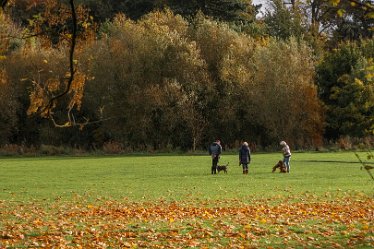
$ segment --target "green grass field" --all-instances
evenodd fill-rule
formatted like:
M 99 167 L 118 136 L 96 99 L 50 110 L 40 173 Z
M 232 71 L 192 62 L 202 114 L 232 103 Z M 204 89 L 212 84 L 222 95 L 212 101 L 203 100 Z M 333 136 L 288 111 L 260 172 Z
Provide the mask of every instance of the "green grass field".
M 211 199 L 254 198 L 272 197 L 278 195 L 296 195 L 308 193 L 320 196 L 331 193 L 358 191 L 369 194 L 373 193 L 372 181 L 365 170 L 360 170 L 360 164 L 354 154 L 349 152 L 342 153 L 294 153 L 291 162 L 291 174 L 271 173 L 271 169 L 281 157 L 279 154 L 253 154 L 249 175 L 243 175 L 236 155 L 223 155 L 220 161 L 221 164 L 229 163 L 229 169 L 228 174 L 221 173 L 217 175 L 210 175 L 210 156 L 183 156 L 179 155 L 151 156 L 93 157 L 84 157 L 4 158 L 0 159 L 0 199 L 5 200 L 23 201 L 33 199 L 39 201 L 63 198 L 68 200 L 76 195 L 92 198 L 107 198 L 119 200 L 125 198 L 136 201 L 161 199 L 172 200 L 183 200 L 187 198 Z
M 185 248 L 370 248 L 374 247 L 373 208 L 374 183 L 352 152 L 336 152 L 332 153 L 293 153 L 290 174 L 271 173 L 271 169 L 281 157 L 280 153 L 253 154 L 248 176 L 243 174 L 238 164 L 237 155 L 223 154 L 219 164 L 229 163 L 229 174 L 210 175 L 211 161 L 209 155 L 175 155 L 99 157 L 74 157 L 0 158 L 0 248 Z

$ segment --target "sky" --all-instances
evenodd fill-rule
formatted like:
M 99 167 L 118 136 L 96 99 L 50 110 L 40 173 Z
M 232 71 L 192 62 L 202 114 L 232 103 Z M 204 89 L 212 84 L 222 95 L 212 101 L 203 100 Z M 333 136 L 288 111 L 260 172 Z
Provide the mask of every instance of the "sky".
M 252 0 L 253 4 L 263 4 L 267 2 L 267 0 Z
M 253 5 L 262 4 L 262 8 L 261 8 L 260 12 L 264 12 L 261 14 L 261 13 L 259 14 L 260 16 L 264 14 L 266 10 L 267 4 L 269 1 L 270 0 L 252 0 Z

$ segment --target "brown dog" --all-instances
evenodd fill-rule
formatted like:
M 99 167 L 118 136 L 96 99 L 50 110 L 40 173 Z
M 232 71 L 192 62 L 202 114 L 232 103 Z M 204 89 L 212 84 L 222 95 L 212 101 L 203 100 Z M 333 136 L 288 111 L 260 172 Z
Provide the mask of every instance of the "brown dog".
M 280 169 L 280 173 L 286 173 L 287 171 L 286 166 L 283 162 L 283 161 L 280 160 L 273 168 L 272 171 L 274 173 L 278 167 Z
M 227 171 L 229 163 L 226 164 L 228 165 L 217 165 L 217 170 L 218 174 L 220 171 L 225 171 L 223 172 L 227 173 Z

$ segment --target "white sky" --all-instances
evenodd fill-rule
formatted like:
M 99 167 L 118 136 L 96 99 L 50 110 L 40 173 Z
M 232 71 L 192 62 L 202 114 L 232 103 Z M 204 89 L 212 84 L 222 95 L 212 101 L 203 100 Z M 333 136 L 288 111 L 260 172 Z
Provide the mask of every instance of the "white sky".
M 262 16 L 265 14 L 266 10 L 267 7 L 268 9 L 268 4 L 269 0 L 252 0 L 253 5 L 260 4 L 262 4 L 262 9 L 261 7 L 260 12 L 257 16 L 257 17 Z
M 266 3 L 270 2 L 267 0 L 252 0 L 252 3 L 255 4 L 261 4 L 266 5 Z

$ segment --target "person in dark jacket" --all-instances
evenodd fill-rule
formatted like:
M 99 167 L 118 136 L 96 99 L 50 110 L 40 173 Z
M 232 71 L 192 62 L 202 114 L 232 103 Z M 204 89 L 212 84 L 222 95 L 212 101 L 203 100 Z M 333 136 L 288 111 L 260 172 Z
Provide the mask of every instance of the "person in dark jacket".
M 220 140 L 217 139 L 216 141 L 212 143 L 209 147 L 209 154 L 211 155 L 212 159 L 212 163 L 211 174 L 216 174 L 217 172 L 217 167 L 220 156 L 222 152 L 222 147 L 220 143 Z
M 242 165 L 243 170 L 243 174 L 248 174 L 248 165 L 250 164 L 251 158 L 250 153 L 250 149 L 247 142 L 243 142 L 243 143 L 239 151 L 239 166 Z

